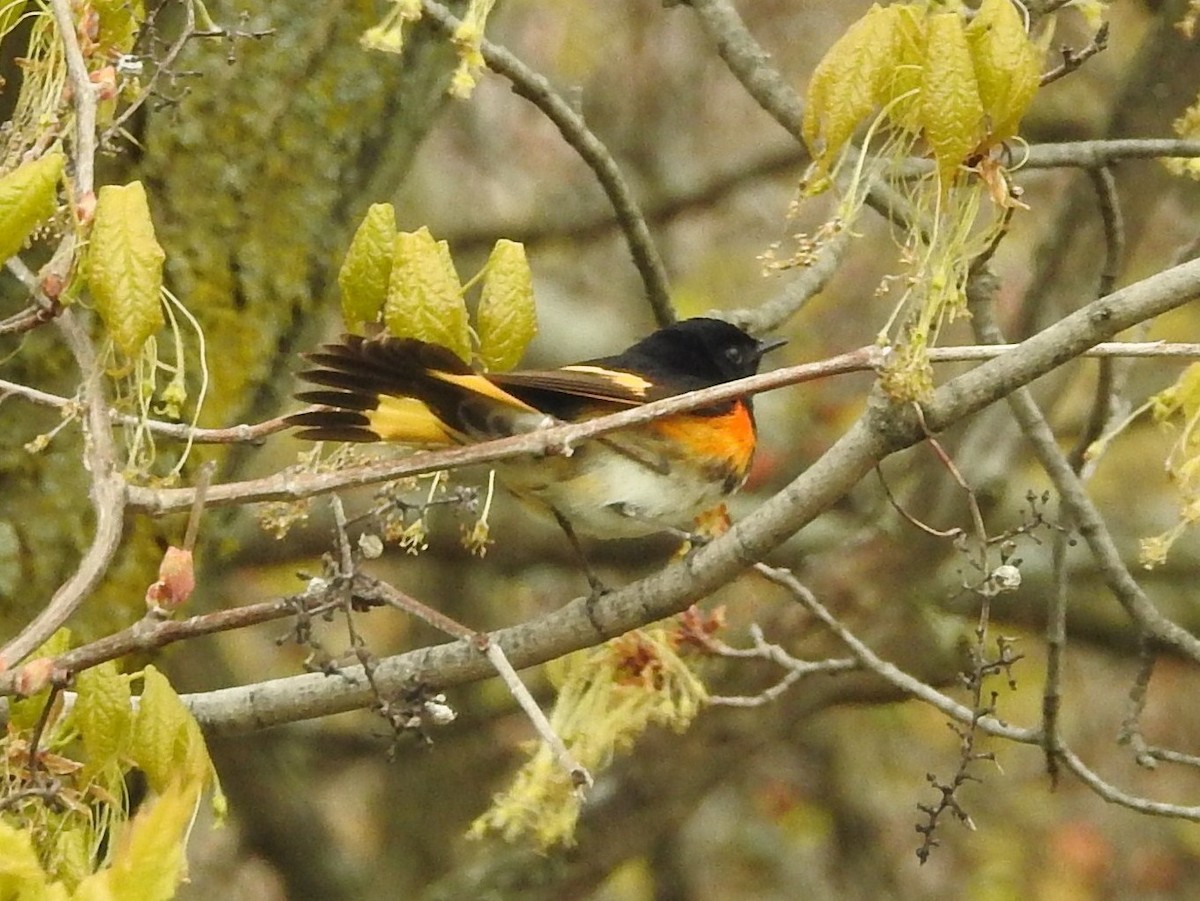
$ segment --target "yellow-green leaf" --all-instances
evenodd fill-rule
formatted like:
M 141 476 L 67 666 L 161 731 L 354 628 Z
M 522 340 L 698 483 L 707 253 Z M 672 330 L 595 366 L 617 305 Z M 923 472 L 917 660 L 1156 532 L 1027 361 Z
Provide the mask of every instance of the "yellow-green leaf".
M 355 234 L 338 275 L 343 317 L 348 328 L 355 329 L 362 323 L 377 321 L 387 298 L 389 278 L 394 254 L 397 231 L 393 206 L 388 203 L 372 204 Z
M 164 319 L 160 301 L 165 253 L 157 241 L 144 188 L 136 181 L 124 186 L 106 185 L 99 190 L 87 261 L 87 278 L 97 311 L 120 351 L 130 357 L 136 356 L 147 339 L 163 325 Z
M 888 93 L 897 55 L 898 23 L 899 13 L 896 7 L 881 8 L 876 3 L 838 39 L 815 68 L 808 87 L 804 119 L 802 126 L 804 138 L 816 160 L 827 165 L 843 147 L 860 123 L 870 115 Z
M 74 898 L 79 901 L 166 901 L 175 896 L 177 886 L 184 876 L 184 852 L 186 836 L 201 788 L 200 784 L 181 779 L 176 781 L 121 830 L 111 865 L 87 878 L 77 888 Z
M 96 775 L 118 761 L 128 746 L 132 724 L 131 693 L 128 681 L 119 672 L 114 662 L 107 662 L 79 673 L 75 681 L 77 696 L 73 714 L 87 755 L 86 769 L 89 774 Z
M 1038 89 L 1041 75 L 1041 53 L 1026 32 L 1023 19 L 1011 0 L 983 0 L 976 16 L 966 29 L 966 35 L 974 63 L 974 68 L 983 110 L 990 124 L 988 143 L 998 143 L 1016 134 L 1021 119 Z
M 489 257 L 477 315 L 477 325 L 480 344 L 480 359 L 489 370 L 503 371 L 517 365 L 538 329 L 531 272 L 522 243 L 502 239 L 496 243 Z
M 15 26 L 27 9 L 25 0 L 0 0 L 0 39 L 7 35 Z
M 103 58 L 129 53 L 132 49 L 145 17 L 144 0 L 92 0 L 91 7 L 99 16 L 97 43 L 99 51 Z
M 937 13 L 926 18 L 927 50 L 921 85 L 920 120 L 936 160 L 942 187 L 949 186 L 958 167 L 979 144 L 983 134 L 983 109 L 962 19 L 957 13 Z
M 61 153 L 51 152 L 36 160 L 23 164 L 0 179 L 0 261 L 6 260 L 18 252 L 37 226 L 52 216 L 56 207 L 57 185 L 63 170 L 64 158 Z
M 143 675 L 144 685 L 133 729 L 130 753 L 138 767 L 145 773 L 149 786 L 156 792 L 162 793 L 174 780 L 182 778 L 203 780 L 208 776 L 211 766 L 198 725 L 164 676 L 152 666 L 147 666 Z
M 892 7 L 896 12 L 896 56 L 888 93 L 884 100 L 890 104 L 889 119 L 900 127 L 914 134 L 920 132 L 920 98 L 927 47 L 926 14 L 924 9 L 910 4 L 899 4 Z
M 19 901 L 26 899 L 42 899 L 48 887 L 48 879 L 33 848 L 29 832 L 19 830 L 4 821 L 0 821 L 0 899 Z
M 435 241 L 427 228 L 423 227 L 417 231 L 409 233 L 402 232 L 397 235 L 384 312 L 384 320 L 389 332 L 396 336 L 416 338 L 441 345 L 452 351 L 465 361 L 470 359 L 471 348 L 469 323 L 461 285 L 446 243 Z

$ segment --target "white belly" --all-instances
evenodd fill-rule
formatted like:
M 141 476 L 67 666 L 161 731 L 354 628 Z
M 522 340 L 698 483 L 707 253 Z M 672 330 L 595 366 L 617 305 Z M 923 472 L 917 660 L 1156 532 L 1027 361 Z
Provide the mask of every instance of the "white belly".
M 718 505 L 738 485 L 728 485 L 702 471 L 657 460 L 652 466 L 598 443 L 588 443 L 571 458 L 547 458 L 519 462 L 497 470 L 502 482 L 517 495 L 554 509 L 568 519 L 577 532 L 608 538 L 637 537 L 669 529 L 693 531 L 695 516 Z

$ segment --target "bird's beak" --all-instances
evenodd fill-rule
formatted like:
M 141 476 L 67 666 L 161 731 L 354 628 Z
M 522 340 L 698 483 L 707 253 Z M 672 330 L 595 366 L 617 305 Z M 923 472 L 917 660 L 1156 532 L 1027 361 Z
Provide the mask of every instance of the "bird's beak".
M 758 341 L 758 351 L 761 356 L 788 343 L 787 339 L 781 338 L 774 338 L 770 339 L 763 339 Z

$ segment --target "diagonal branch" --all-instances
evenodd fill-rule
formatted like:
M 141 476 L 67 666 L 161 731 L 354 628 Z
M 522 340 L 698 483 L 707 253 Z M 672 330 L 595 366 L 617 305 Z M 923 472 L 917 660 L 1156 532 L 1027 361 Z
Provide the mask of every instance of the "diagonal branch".
M 908 405 L 892 405 L 877 397 L 864 415 L 824 454 L 782 490 L 722 536 L 695 551 L 689 558 L 593 601 L 581 597 L 535 620 L 492 633 L 516 667 L 530 666 L 596 643 L 601 639 L 674 614 L 736 576 L 835 503 L 886 456 L 924 439 L 924 430 Z M 1200 261 L 1193 261 L 1163 272 L 1086 306 L 1007 352 L 940 387 L 924 406 L 927 424 L 937 430 L 974 413 L 1140 320 L 1156 316 L 1200 296 Z M 189 706 L 207 729 L 216 733 L 232 733 L 359 708 L 371 702 L 370 693 L 361 686 L 319 675 L 303 675 L 188 697 Z M 375 674 L 376 682 L 395 687 L 415 681 L 439 688 L 487 677 L 492 670 L 467 642 L 456 642 L 381 660 Z M 1200 657 L 1194 637 L 1165 631 L 1162 638 L 1195 659 Z

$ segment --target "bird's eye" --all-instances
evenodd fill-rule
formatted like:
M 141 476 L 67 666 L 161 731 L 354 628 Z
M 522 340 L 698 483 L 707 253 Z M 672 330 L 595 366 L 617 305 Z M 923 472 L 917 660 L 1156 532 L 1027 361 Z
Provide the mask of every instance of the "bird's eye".
M 727 360 L 734 363 L 738 363 L 742 360 L 743 356 L 741 349 L 736 347 L 731 346 L 724 349 L 723 354 Z

